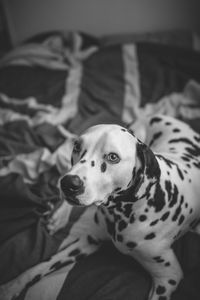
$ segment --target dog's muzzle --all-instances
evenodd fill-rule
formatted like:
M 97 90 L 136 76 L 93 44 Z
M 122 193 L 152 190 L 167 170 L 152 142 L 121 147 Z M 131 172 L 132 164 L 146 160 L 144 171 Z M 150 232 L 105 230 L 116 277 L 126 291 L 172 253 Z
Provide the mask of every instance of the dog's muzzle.
M 60 181 L 60 187 L 63 193 L 67 200 L 70 200 L 70 202 L 74 202 L 74 204 L 78 204 L 78 199 L 76 199 L 76 196 L 82 194 L 84 191 L 84 183 L 80 178 L 79 176 L 75 175 L 65 175 Z

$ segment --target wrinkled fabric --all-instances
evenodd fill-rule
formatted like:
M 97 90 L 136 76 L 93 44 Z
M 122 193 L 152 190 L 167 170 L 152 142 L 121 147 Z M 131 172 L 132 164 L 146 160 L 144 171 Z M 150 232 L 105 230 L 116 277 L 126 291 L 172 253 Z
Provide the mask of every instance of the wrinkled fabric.
M 56 300 L 63 300 L 67 298 L 75 300 L 85 300 L 89 299 L 94 300 L 103 300 L 112 299 L 119 300 L 123 299 L 130 300 L 134 299 L 141 300 L 145 300 L 148 296 L 152 282 L 149 274 L 134 259 L 121 254 L 111 245 L 106 245 L 96 253 L 86 258 L 77 264 L 68 275 L 58 296 Z M 174 294 L 172 296 L 172 300 L 187 300 L 191 298 L 193 300 L 198 300 L 200 292 L 199 284 L 200 268 L 200 260 L 199 256 L 200 246 L 199 236 L 189 233 L 184 237 L 177 241 L 173 247 L 184 272 L 184 277 Z M 85 286 L 90 287 L 86 289 Z

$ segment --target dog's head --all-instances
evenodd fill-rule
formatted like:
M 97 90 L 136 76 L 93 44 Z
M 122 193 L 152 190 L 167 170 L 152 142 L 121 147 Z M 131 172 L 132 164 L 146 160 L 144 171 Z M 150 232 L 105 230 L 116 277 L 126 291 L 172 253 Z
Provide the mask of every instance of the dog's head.
M 68 202 L 74 205 L 89 205 L 94 204 L 98 205 L 107 203 L 110 196 L 116 196 L 120 193 L 127 190 L 130 186 L 138 184 L 140 180 L 138 172 L 142 173 L 145 168 L 145 159 L 147 155 L 147 148 L 143 149 L 138 143 L 140 143 L 134 135 L 129 130 L 117 125 L 98 125 L 90 128 L 75 141 L 72 153 L 72 169 L 62 177 L 60 181 L 60 185 L 61 193 Z M 141 151 L 145 153 L 142 158 Z M 147 164 L 151 163 L 149 160 Z

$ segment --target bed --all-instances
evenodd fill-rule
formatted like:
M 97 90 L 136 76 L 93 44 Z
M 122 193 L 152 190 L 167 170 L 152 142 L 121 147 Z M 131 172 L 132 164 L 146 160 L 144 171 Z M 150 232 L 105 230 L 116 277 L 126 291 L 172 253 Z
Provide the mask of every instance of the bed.
M 198 36 L 188 32 L 166 32 L 103 37 L 99 38 L 80 32 L 55 31 L 34 36 L 3 56 L 0 61 L 0 220 L 0 299 L 13 299 L 5 296 L 9 294 L 7 283 L 13 281 L 24 272 L 57 254 L 64 237 L 70 234 L 70 229 L 79 220 L 81 213 L 77 208 L 73 208 L 66 228 L 53 235 L 49 234 L 46 225 L 48 218 L 60 204 L 58 185 L 58 178 L 70 168 L 70 157 L 73 138 L 90 126 L 101 123 L 115 123 L 131 127 L 137 120 L 139 110 L 141 114 L 148 115 L 157 112 L 174 116 L 191 125 L 195 131 L 200 132 L 200 52 Z M 77 262 L 71 270 L 68 266 L 57 265 L 51 273 L 40 280 L 30 283 L 16 299 L 35 300 L 71 299 L 75 300 L 122 299 L 145 299 L 151 284 L 148 274 L 134 261 L 121 255 L 109 244 L 90 256 Z M 185 273 L 185 277 L 172 299 L 199 299 L 200 289 L 198 280 L 200 276 L 200 241 L 195 234 L 189 233 L 173 246 Z

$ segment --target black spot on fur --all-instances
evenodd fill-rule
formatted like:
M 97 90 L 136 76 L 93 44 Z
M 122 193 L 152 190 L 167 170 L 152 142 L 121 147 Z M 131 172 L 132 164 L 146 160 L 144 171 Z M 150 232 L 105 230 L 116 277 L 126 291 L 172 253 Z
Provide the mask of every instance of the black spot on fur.
M 174 185 L 174 188 L 171 199 L 170 200 L 169 206 L 170 208 L 174 206 L 177 202 L 178 196 L 178 189 L 176 185 Z
M 174 215 L 172 217 L 172 221 L 174 221 L 175 222 L 178 218 L 181 213 L 181 209 L 182 211 L 181 206 L 180 204 L 176 209 Z
M 145 240 L 149 240 L 155 238 L 156 237 L 155 232 L 154 234 L 153 232 L 149 234 L 144 237 Z
M 184 156 L 182 156 L 181 159 L 185 161 L 189 162 L 190 160 L 188 157 Z
M 137 143 L 137 154 L 143 166 L 143 170 L 145 170 L 145 173 L 148 178 L 154 178 L 159 179 L 161 174 L 160 167 L 157 161 L 156 157 L 152 151 L 149 147 L 142 143 Z
M 155 133 L 152 138 L 149 144 L 149 147 L 151 147 L 156 140 L 160 138 L 163 133 L 162 131 Z
M 28 286 L 32 286 L 33 285 L 39 281 L 41 281 L 39 280 L 43 277 L 41 276 L 43 275 L 39 274 L 35 276 L 28 284 Z M 50 268 L 51 270 L 52 265 Z
M 168 217 L 169 217 L 170 213 L 168 210 L 166 213 L 164 213 L 160 219 L 160 220 L 164 222 Z
M 184 196 L 182 194 L 180 200 L 181 198 L 180 203 L 182 205 L 184 201 Z
M 117 211 L 122 212 L 123 212 L 122 206 L 122 202 L 117 202 L 116 206 L 115 206 Z
M 134 190 L 133 191 L 132 195 L 135 194 L 137 194 L 135 193 L 139 190 L 139 186 L 140 187 L 142 183 L 142 179 L 143 175 L 141 170 L 138 171 L 136 175 L 136 170 L 137 169 L 133 168 L 132 175 L 133 173 L 132 178 L 128 184 L 127 186 L 127 190 L 130 189 Z
M 74 163 L 73 158 L 71 155 L 71 165 L 73 166 Z
M 119 234 L 117 236 L 117 241 L 119 242 L 123 242 L 123 236 Z
M 114 192 L 116 192 L 116 193 L 120 191 L 121 191 L 121 187 L 116 187 L 118 188 L 115 188 Z
M 165 194 L 161 187 L 159 183 L 157 183 L 156 186 L 154 196 L 153 198 L 148 200 L 148 205 L 152 207 L 154 207 L 155 211 L 156 212 L 160 212 L 163 208 L 165 205 Z
M 167 180 L 165 182 L 165 188 L 167 192 L 168 198 L 168 200 L 171 199 L 172 190 L 172 186 L 171 181 Z
M 80 163 L 82 163 L 82 164 L 86 162 L 86 160 L 81 160 Z
M 194 136 L 194 139 L 198 142 L 200 142 L 200 136 Z
M 156 261 L 162 258 L 160 257 L 162 256 L 156 256 L 152 258 Z
M 193 164 L 196 168 L 200 169 L 200 162 L 193 162 Z
M 136 167 L 133 167 L 132 176 L 134 178 L 135 178 L 136 172 Z
M 139 218 L 140 221 L 143 222 L 147 219 L 147 216 L 145 215 L 140 215 Z
M 84 157 L 87 152 L 87 150 L 85 150 L 82 154 L 80 158 L 81 159 Z
M 124 207 L 124 211 L 123 211 L 125 216 L 128 218 L 130 217 L 132 210 L 132 204 L 125 204 Z
M 165 122 L 165 125 L 169 126 L 170 124 L 171 126 L 171 122 Z
M 178 225 L 181 225 L 183 222 L 185 218 L 184 215 L 181 215 L 178 222 Z
M 127 132 L 134 136 L 135 136 L 133 131 L 129 128 L 127 128 Z
M 121 128 L 121 131 L 126 132 L 127 130 L 123 128 Z
M 200 147 L 198 147 L 194 145 L 193 144 L 193 148 L 186 147 L 185 149 L 194 157 L 200 156 Z
M 107 217 L 105 220 L 106 220 L 106 224 L 108 233 L 112 236 L 115 241 L 115 223 L 110 221 Z
M 95 166 L 95 162 L 93 161 L 91 161 L 91 166 L 94 167 Z
M 166 288 L 163 286 L 159 285 L 156 289 L 156 291 L 157 295 L 161 295 L 165 293 L 166 292 Z
M 98 214 L 96 212 L 94 215 L 94 220 L 96 224 L 99 224 Z
M 75 261 L 71 259 L 63 262 L 62 261 L 58 261 L 51 266 L 50 269 L 51 271 L 55 271 L 65 266 L 67 266 L 74 262 Z
M 168 142 L 171 143 L 182 143 L 182 142 L 190 146 L 188 147 L 186 147 L 185 150 L 191 155 L 195 157 L 198 156 L 200 156 L 200 147 L 199 147 L 193 143 L 190 139 L 186 138 L 176 138 L 178 139 L 173 139 Z
M 162 121 L 162 118 L 158 117 L 153 117 L 150 122 L 150 125 L 154 125 L 152 124 L 160 122 Z
M 166 262 L 165 265 L 165 267 L 169 267 L 171 265 L 170 262 Z
M 126 244 L 129 249 L 134 249 L 137 245 L 137 243 L 130 241 L 131 242 L 127 242 Z
M 107 167 L 106 163 L 104 161 L 101 165 L 101 171 L 102 173 L 106 171 Z
M 184 177 L 182 172 L 178 166 L 177 164 L 177 169 L 179 176 L 181 179 L 182 180 L 184 180 Z
M 178 128 L 174 128 L 173 131 L 174 132 L 176 133 L 182 131 Z
M 168 282 L 170 285 L 176 285 L 177 283 L 175 280 L 171 279 L 169 279 Z
M 140 199 L 144 198 L 149 199 L 150 196 L 150 192 L 152 188 L 156 183 L 157 182 L 152 181 L 154 182 L 150 181 L 147 186 L 145 190 L 144 194 L 141 195 L 139 199 Z M 147 208 L 146 207 L 145 212 L 148 212 Z
M 158 158 L 161 159 L 166 163 L 168 167 L 173 168 L 171 167 L 176 166 L 177 170 L 178 173 L 182 181 L 183 179 L 184 181 L 184 177 L 182 172 L 177 164 L 170 160 L 165 158 L 165 157 L 161 155 L 157 155 Z M 170 149 L 172 150 L 171 147 Z
M 153 221 L 150 223 L 150 226 L 154 226 L 158 223 L 159 219 L 157 219 Z
M 192 155 L 187 152 L 183 154 L 191 160 L 194 158 Z
M 127 227 L 127 223 L 123 220 L 121 220 L 118 224 L 118 230 L 121 231 Z
M 158 263 L 163 263 L 165 261 L 161 256 L 157 256 L 152 258 Z
M 156 157 L 161 160 L 162 160 L 166 163 L 169 168 L 172 168 L 172 166 L 174 163 L 168 159 L 163 156 L 159 154 L 156 154 Z

